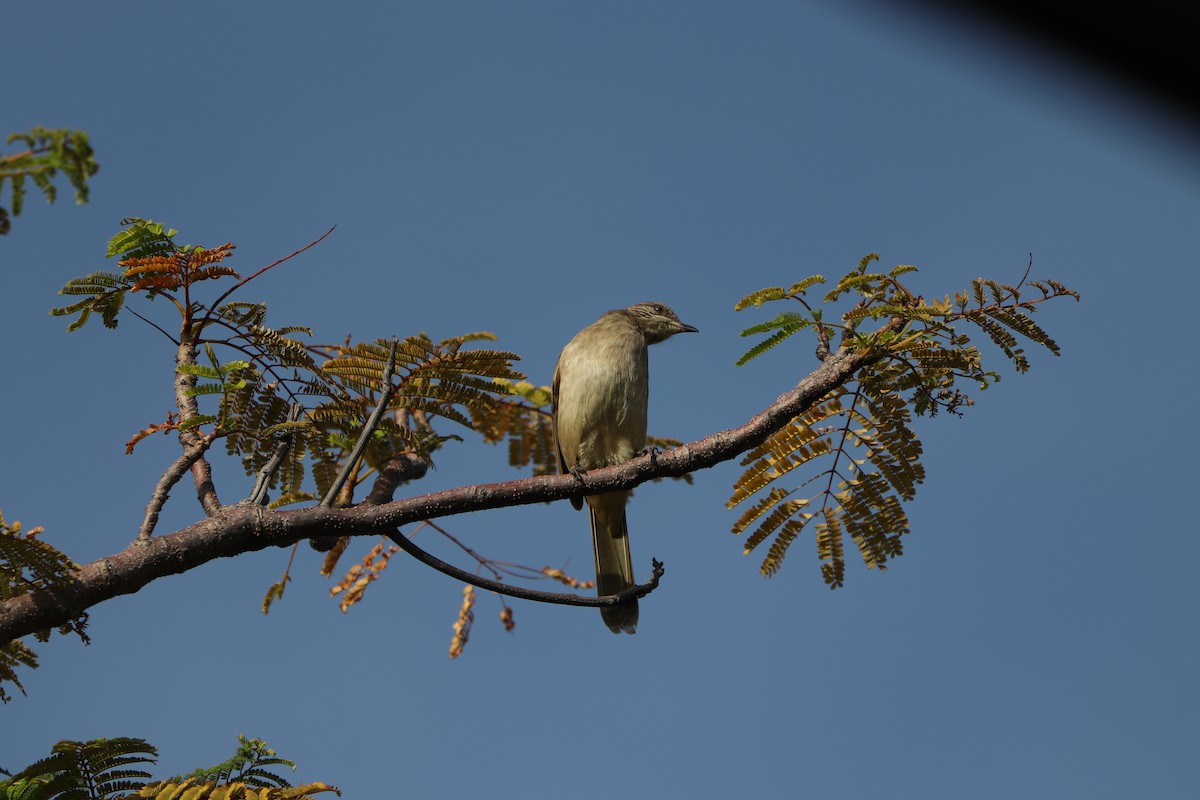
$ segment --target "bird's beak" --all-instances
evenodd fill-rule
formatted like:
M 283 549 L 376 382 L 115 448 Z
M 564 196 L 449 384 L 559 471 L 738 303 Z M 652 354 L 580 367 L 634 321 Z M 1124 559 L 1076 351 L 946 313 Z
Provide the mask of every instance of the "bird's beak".
M 699 332 L 698 328 L 693 326 L 682 323 L 680 324 L 679 332 Z

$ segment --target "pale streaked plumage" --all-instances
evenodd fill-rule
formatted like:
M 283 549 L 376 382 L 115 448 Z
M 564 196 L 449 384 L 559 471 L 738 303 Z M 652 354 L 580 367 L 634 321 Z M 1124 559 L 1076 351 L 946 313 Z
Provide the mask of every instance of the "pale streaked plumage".
M 680 322 L 674 312 L 663 304 L 650 302 L 604 313 L 596 322 L 579 332 L 563 349 L 556 366 L 553 385 L 553 418 L 561 472 L 584 471 L 624 463 L 645 448 L 649 386 L 647 347 L 682 332 L 694 332 L 698 329 Z M 635 584 L 625 514 L 627 491 L 586 497 L 589 508 L 595 556 L 598 595 L 613 595 Z M 603 620 L 614 633 L 635 633 L 638 616 L 637 600 L 614 607 L 601 608 Z M 571 499 L 576 509 L 583 508 L 580 499 Z

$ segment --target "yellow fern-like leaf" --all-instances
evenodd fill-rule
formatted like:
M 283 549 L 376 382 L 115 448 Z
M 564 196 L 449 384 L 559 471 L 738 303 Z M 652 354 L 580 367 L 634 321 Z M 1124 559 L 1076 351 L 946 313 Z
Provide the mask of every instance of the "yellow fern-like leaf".
M 400 549 L 396 546 L 380 541 L 368 553 L 359 564 L 354 565 L 338 583 L 330 589 L 331 598 L 342 594 L 339 606 L 343 613 L 347 613 L 349 608 L 360 601 L 369 585 L 376 580 L 387 566 L 391 557 Z
M 782 565 L 783 558 L 791 544 L 802 531 L 807 519 L 802 517 L 801 519 L 792 519 L 785 523 L 779 534 L 773 542 L 760 567 L 760 571 L 764 576 L 771 577 L 775 575 Z
M 340 795 L 338 787 L 319 782 L 290 787 L 253 787 L 241 782 L 223 784 L 213 783 L 201 783 L 192 778 L 181 781 L 169 781 L 143 786 L 136 796 L 156 800 L 307 800 L 316 794 L 331 792 Z
M 799 520 L 799 526 L 802 527 L 813 515 L 809 513 L 799 513 L 811 504 L 811 499 L 798 499 L 776 504 L 773 511 L 767 516 L 753 534 L 746 539 L 742 555 L 747 555 L 778 529 L 795 518 Z
M 745 466 L 765 456 L 771 456 L 776 459 L 782 459 L 796 447 L 807 444 L 822 434 L 815 426 L 842 412 L 844 408 L 841 398 L 845 391 L 839 388 L 830 398 L 817 404 L 772 435 L 761 444 L 747 452 L 741 459 L 741 465 Z
M 732 531 L 735 535 L 743 532 L 765 512 L 790 495 L 794 490 L 786 490 L 779 487 L 773 487 L 769 493 L 761 498 L 747 510 L 743 514 L 733 526 Z
M 842 517 L 846 530 L 858 546 L 861 556 L 868 567 L 883 570 L 889 558 L 900 555 L 902 551 L 900 536 L 909 532 L 908 520 L 895 496 L 887 493 L 889 488 L 885 481 L 876 473 L 868 473 L 855 480 L 847 481 L 847 488 L 837 495 L 844 513 Z
M 734 484 L 734 492 L 726 504 L 729 509 L 734 507 L 784 475 L 814 459 L 833 451 L 833 445 L 824 435 L 829 432 L 816 429 L 816 425 L 843 410 L 841 399 L 842 391 L 840 388 L 830 399 L 818 404 L 769 437 L 762 444 L 748 452 L 740 463 L 749 467 Z
M 821 568 L 823 580 L 831 589 L 843 587 L 845 577 L 845 563 L 843 542 L 840 529 L 826 524 L 815 526 L 815 537 L 819 559 L 823 562 Z
M 732 508 L 782 476 L 818 457 L 833 452 L 833 444 L 827 438 L 817 438 L 808 445 L 795 448 L 785 458 L 777 459 L 769 456 L 762 459 L 744 473 L 734 485 L 734 493 L 726 503 L 727 507 Z
M 462 590 L 463 600 L 460 606 L 458 617 L 453 625 L 454 634 L 449 649 L 449 659 L 456 659 L 462 652 L 468 640 L 474 618 L 473 608 L 475 601 L 475 594 L 474 587 L 468 584 Z

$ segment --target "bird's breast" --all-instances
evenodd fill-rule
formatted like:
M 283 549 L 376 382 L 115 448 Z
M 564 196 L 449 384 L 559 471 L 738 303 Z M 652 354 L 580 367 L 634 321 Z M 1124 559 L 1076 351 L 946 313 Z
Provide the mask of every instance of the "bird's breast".
M 640 340 L 626 341 L 629 337 L 585 337 L 581 343 L 578 336 L 564 350 L 560 359 L 559 414 L 570 413 L 579 433 L 574 463 L 582 468 L 591 469 L 621 463 L 630 459 L 645 446 L 648 388 L 647 356 L 645 346 Z

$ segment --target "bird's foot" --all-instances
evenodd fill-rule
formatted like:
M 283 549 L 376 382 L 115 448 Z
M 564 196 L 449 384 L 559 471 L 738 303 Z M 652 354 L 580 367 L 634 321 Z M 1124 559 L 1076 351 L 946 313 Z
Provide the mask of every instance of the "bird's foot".
M 638 454 L 638 456 L 649 456 L 652 463 L 656 462 L 657 455 L 661 453 L 661 449 L 654 445 L 646 445 Z

